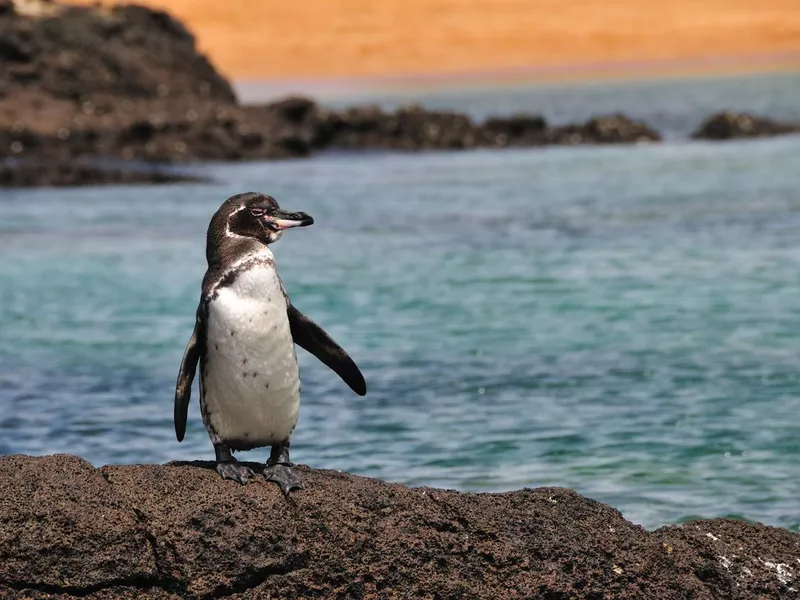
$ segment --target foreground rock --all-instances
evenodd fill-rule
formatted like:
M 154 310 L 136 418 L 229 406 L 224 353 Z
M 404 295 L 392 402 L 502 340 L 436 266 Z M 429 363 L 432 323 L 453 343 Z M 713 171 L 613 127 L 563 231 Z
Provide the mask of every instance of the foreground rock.
M 64 162 L 16 161 L 12 162 L 0 163 L 0 188 L 49 187 L 59 187 L 116 184 L 158 184 L 183 182 L 208 183 L 208 179 L 160 168 L 129 168 L 100 166 L 77 161 Z
M 797 598 L 800 535 L 778 529 L 727 520 L 699 521 L 650 533 L 624 520 L 616 510 L 561 488 L 545 488 L 498 494 L 468 494 L 423 488 L 411 489 L 337 472 L 301 469 L 309 487 L 284 500 L 276 485 L 257 480 L 244 487 L 221 480 L 209 464 L 107 467 L 97 470 L 80 458 L 69 456 L 44 457 L 0 456 L 0 598 L 35 598 L 381 598 L 428 597 L 432 598 L 671 599 Z
M 786 123 L 775 121 L 771 119 L 748 113 L 741 113 L 729 111 L 712 114 L 692 134 L 692 138 L 697 139 L 722 140 L 735 138 L 764 137 L 800 132 L 800 123 Z

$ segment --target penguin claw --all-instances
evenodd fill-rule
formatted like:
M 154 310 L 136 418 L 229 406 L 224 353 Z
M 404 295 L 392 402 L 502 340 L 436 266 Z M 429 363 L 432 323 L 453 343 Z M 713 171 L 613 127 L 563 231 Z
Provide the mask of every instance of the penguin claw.
M 227 479 L 235 481 L 243 485 L 247 483 L 250 477 L 254 474 L 251 469 L 234 461 L 228 461 L 224 462 L 217 462 L 216 467 L 217 472 L 222 476 L 223 480 Z
M 293 489 L 304 489 L 305 485 L 301 479 L 295 475 L 290 466 L 285 464 L 273 464 L 266 467 L 263 473 L 265 480 L 274 482 L 278 484 L 285 497 L 288 497 L 290 493 Z

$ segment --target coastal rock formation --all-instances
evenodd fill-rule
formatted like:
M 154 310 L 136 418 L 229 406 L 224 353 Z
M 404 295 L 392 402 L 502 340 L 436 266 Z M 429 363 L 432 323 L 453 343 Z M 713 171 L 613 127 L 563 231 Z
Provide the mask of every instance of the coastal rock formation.
M 519 115 L 475 124 L 467 115 L 450 111 L 433 111 L 414 104 L 390 112 L 371 105 L 331 111 L 306 98 L 292 97 L 257 106 L 239 106 L 230 85 L 196 49 L 194 38 L 182 24 L 165 13 L 134 5 L 110 7 L 75 7 L 47 0 L 1 0 L 0 9 L 0 165 L 4 185 L 35 185 L 47 185 L 136 181 L 142 174 L 120 168 L 108 173 L 85 162 L 69 167 L 70 161 L 104 158 L 164 163 L 210 160 L 244 160 L 303 157 L 322 150 L 422 150 L 560 144 L 628 143 L 659 140 L 658 134 L 642 124 L 620 116 L 598 118 L 577 126 L 549 127 L 539 115 Z
M 63 455 L 46 457 L 0 456 L 0 597 L 12 599 L 122 598 L 143 599 L 284 597 L 289 598 L 493 598 L 715 600 L 753 598 L 795 599 L 800 585 L 800 535 L 779 529 L 723 519 L 693 522 L 649 532 L 625 520 L 618 511 L 566 489 L 544 488 L 496 494 L 468 494 L 428 488 L 409 488 L 339 472 L 301 469 L 308 486 L 285 500 L 275 485 L 256 479 L 246 486 L 220 480 L 211 463 L 103 467 L 97 470 L 79 457 Z
M 726 111 L 710 115 L 692 134 L 692 138 L 697 139 L 722 140 L 736 138 L 759 137 L 772 136 L 796 132 L 800 132 L 800 123 L 784 123 L 749 113 L 740 113 L 732 111 Z
M 408 105 L 389 113 L 385 112 L 376 106 L 366 106 L 349 108 L 331 116 L 329 124 L 331 131 L 330 147 L 349 149 L 384 149 L 407 150 L 454 149 L 474 148 L 477 142 L 476 127 L 468 116 L 454 112 L 428 110 L 418 105 Z
M 116 110 L 115 103 L 121 100 L 146 100 L 167 99 L 173 102 L 193 102 L 199 99 L 235 103 L 235 96 L 229 84 L 196 49 L 194 38 L 181 23 L 166 13 L 132 5 L 102 8 L 69 6 L 45 0 L 12 0 L 10 9 L 0 10 L 0 96 L 22 95 L 27 98 L 37 96 L 76 103 L 87 114 Z
M 530 146 L 554 144 L 561 145 L 633 143 L 661 141 L 661 135 L 646 124 L 619 114 L 592 118 L 585 123 L 548 127 L 542 116 L 521 113 L 509 118 L 495 117 L 488 119 L 481 127 L 479 133 L 480 145 L 493 147 L 514 146 Z
M 548 130 L 547 124 L 543 116 L 520 113 L 509 117 L 492 117 L 486 120 L 480 129 L 479 138 L 481 145 L 491 147 L 522 146 L 533 146 L 545 143 Z
M 552 125 L 536 114 L 497 116 L 476 124 L 467 114 L 408 105 L 391 112 L 376 106 L 359 106 L 332 111 L 305 97 L 291 97 L 267 104 L 239 106 L 230 85 L 196 49 L 193 35 L 169 14 L 134 5 L 110 7 L 74 7 L 47 0 L 0 0 L 0 179 L 4 185 L 62 185 L 139 181 L 143 172 L 125 168 L 123 162 L 176 163 L 211 160 L 251 160 L 302 157 L 329 150 L 429 150 L 655 142 L 662 136 L 646 124 L 619 114 L 593 118 L 582 124 Z M 726 112 L 711 116 L 692 136 L 697 138 L 718 139 L 800 132 L 800 125 L 780 123 L 752 115 Z M 120 165 L 111 173 L 90 165 L 95 158 L 112 159 Z
M 643 122 L 631 119 L 622 114 L 617 114 L 608 116 L 595 117 L 580 125 L 569 125 L 555 128 L 548 133 L 548 142 L 558 144 L 607 144 L 653 142 L 661 140 L 661 135 L 656 131 Z

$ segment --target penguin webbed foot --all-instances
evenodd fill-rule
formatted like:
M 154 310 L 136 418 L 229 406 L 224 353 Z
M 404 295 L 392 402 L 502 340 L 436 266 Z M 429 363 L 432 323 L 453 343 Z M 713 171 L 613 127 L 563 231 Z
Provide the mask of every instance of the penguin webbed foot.
M 295 475 L 292 469 L 293 465 L 290 460 L 289 455 L 289 441 L 288 439 L 283 442 L 272 446 L 270 457 L 263 472 L 264 480 L 276 482 L 280 487 L 285 497 L 288 497 L 290 493 L 293 489 L 305 489 L 302 479 Z
M 295 489 L 304 489 L 305 486 L 302 480 L 293 472 L 291 464 L 275 463 L 277 464 L 268 464 L 265 468 L 263 473 L 265 480 L 277 483 L 283 492 L 284 496 L 288 497 L 291 491 Z
M 248 483 L 249 478 L 255 474 L 250 468 L 243 465 L 237 461 L 233 460 L 234 461 L 217 462 L 216 467 L 217 472 L 222 476 L 223 480 L 227 479 L 235 481 L 243 485 Z
M 229 448 L 225 445 L 220 443 L 215 445 L 216 465 L 216 470 L 224 480 L 233 480 L 243 485 L 248 483 L 249 478 L 253 476 L 254 472 L 248 467 L 239 463 L 232 455 Z

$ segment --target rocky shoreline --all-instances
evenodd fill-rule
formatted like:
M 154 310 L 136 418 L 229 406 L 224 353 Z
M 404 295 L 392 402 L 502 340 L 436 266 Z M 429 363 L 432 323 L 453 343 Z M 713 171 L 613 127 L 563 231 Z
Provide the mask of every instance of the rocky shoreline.
M 288 597 L 297 598 L 493 598 L 715 600 L 754 598 L 795 599 L 800 588 L 800 533 L 728 519 L 695 521 L 650 532 L 625 520 L 617 510 L 563 488 L 541 488 L 494 494 L 470 494 L 427 488 L 411 488 L 344 473 L 300 468 L 308 486 L 285 500 L 275 485 L 257 478 L 246 486 L 221 480 L 209 463 L 94 467 L 79 457 L 64 455 L 36 457 L 0 456 L 0 597 L 11 599 L 146 599 Z
M 76 7 L 45 0 L 0 0 L 0 186 L 78 184 L 141 181 L 141 175 L 127 172 L 124 161 L 143 161 L 156 164 L 307 157 L 319 151 L 380 149 L 405 151 L 591 144 L 624 144 L 658 142 L 662 136 L 649 125 L 620 114 L 595 117 L 584 123 L 552 125 L 536 114 L 521 114 L 475 122 L 466 114 L 450 111 L 434 111 L 413 104 L 390 112 L 371 105 L 332 111 L 307 98 L 294 97 L 263 105 L 239 105 L 231 86 L 196 49 L 192 33 L 168 14 L 138 6 Z M 714 140 L 798 132 L 800 125 L 776 122 L 752 115 L 726 112 L 711 116 L 691 137 Z M 92 162 L 99 158 L 119 161 L 120 167 L 106 170 Z

